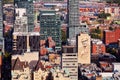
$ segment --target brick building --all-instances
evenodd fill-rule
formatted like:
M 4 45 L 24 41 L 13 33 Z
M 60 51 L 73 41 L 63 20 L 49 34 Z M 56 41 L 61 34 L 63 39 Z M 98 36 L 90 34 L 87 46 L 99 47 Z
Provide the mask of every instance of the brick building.
M 113 31 L 107 30 L 105 30 L 103 36 L 104 34 L 104 38 L 102 39 L 104 39 L 104 43 L 107 45 L 114 43 L 117 43 L 118 41 L 119 38 L 120 40 L 120 29 L 117 29 Z
M 106 53 L 106 48 L 102 41 L 98 40 L 99 39 L 96 39 L 92 40 L 92 42 L 91 47 L 92 45 L 91 51 L 93 54 L 104 53 Z

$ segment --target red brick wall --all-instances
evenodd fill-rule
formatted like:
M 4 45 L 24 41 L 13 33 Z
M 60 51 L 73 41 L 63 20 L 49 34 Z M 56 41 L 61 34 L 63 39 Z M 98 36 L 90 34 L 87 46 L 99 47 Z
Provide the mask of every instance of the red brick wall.
M 116 41 L 115 38 L 115 32 L 111 31 L 106 31 L 105 34 L 105 44 L 107 45 L 111 43 L 114 43 Z
M 105 31 L 104 34 L 104 40 L 106 45 L 110 44 L 111 43 L 117 43 L 118 39 L 120 39 L 120 29 L 116 29 L 115 31 Z
M 92 44 L 92 53 L 96 53 L 97 45 L 96 44 Z
M 106 53 L 106 48 L 104 44 L 92 44 L 92 52 L 93 54 L 102 53 Z M 98 49 L 97 50 L 97 48 L 98 48 Z
M 120 39 L 120 29 L 116 29 L 115 32 L 115 40 L 117 43 L 118 39 Z

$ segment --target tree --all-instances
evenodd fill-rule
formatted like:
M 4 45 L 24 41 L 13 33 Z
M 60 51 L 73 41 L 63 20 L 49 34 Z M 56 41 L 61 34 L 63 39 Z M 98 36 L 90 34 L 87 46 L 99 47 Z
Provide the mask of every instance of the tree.
M 97 39 L 101 39 L 102 38 L 101 33 L 102 33 L 101 29 L 97 28 L 96 29 L 92 29 L 91 32 L 91 37 Z
M 109 27 L 109 30 L 114 30 L 113 27 Z
M 61 34 L 62 42 L 65 42 L 67 38 L 66 39 L 66 35 L 65 31 L 61 30 Z
M 99 16 L 97 17 L 101 18 L 106 19 L 106 18 L 112 16 L 110 15 L 112 14 L 103 12 L 97 15 Z
M 52 73 L 51 71 L 46 78 L 46 80 L 54 80 Z
M 3 2 L 4 4 L 9 3 L 13 3 L 15 1 L 13 0 L 3 0 Z
M 119 5 L 120 5 L 120 0 L 107 0 L 107 3 L 115 3 Z

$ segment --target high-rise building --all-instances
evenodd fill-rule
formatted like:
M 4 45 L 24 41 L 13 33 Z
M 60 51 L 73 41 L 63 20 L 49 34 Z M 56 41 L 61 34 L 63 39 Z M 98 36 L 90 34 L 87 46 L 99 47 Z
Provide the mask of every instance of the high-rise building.
M 26 13 L 28 24 L 28 32 L 33 32 L 34 28 L 34 14 L 33 10 L 34 8 L 33 4 L 33 0 L 15 0 L 15 7 L 20 8 L 25 8 L 26 9 Z
M 3 37 L 3 20 L 2 7 L 2 0 L 0 0 L 0 37 Z
M 83 33 L 79 35 L 78 38 L 78 63 L 83 64 L 90 64 L 91 62 L 91 53 L 90 55 L 91 51 L 90 52 L 91 48 L 91 44 L 90 37 L 88 34 L 84 33 Z
M 2 80 L 4 79 L 9 80 L 11 79 L 11 57 L 10 53 L 12 52 L 12 34 L 13 30 L 14 16 L 14 3 L 13 5 L 14 1 L 15 0 L 0 0 L 3 4 L 2 7 L 2 9 L 0 9 L 1 10 L 3 10 L 0 12 L 1 15 L 2 11 L 3 11 L 3 28 L 4 32 L 3 30 L 4 42 L 4 53 L 2 54 L 7 53 L 8 54 L 7 59 L 5 58 L 3 58 L 2 65 L 2 73 L 1 77 L 2 75 Z M 7 64 L 7 68 L 6 66 Z M 7 77 L 6 75 L 7 73 Z
M 12 51 L 12 36 L 13 30 L 14 16 L 14 3 L 13 5 L 14 1 L 15 0 L 8 0 L 10 1 L 6 0 L 5 1 L 6 1 L 4 5 L 3 3 L 3 8 L 0 10 L 3 10 L 3 28 L 4 32 L 3 30 L 4 40 L 4 50 L 9 53 L 13 52 Z M 11 1 L 12 1 L 12 3 L 8 2 Z M 3 1 L 4 1 L 4 0 L 3 0 Z
M 4 40 L 3 42 L 4 39 L 3 38 L 3 20 L 2 7 L 2 0 L 0 0 L 0 49 L 3 49 L 4 45 L 3 44 Z
M 40 45 L 39 47 L 40 43 L 40 36 L 39 32 L 25 33 L 21 32 L 23 33 L 18 32 L 14 32 L 13 35 L 13 54 L 21 54 L 25 52 L 29 52 L 38 51 L 40 50 Z
M 79 0 L 68 0 L 68 34 L 69 32 L 68 37 L 69 38 L 71 39 L 77 37 L 75 36 L 81 32 L 83 32 L 88 33 L 88 28 L 85 27 L 87 26 L 82 26 L 80 25 L 80 21 L 79 16 L 80 18 L 79 7 Z
M 0 80 L 2 76 L 1 77 L 2 72 L 1 74 L 2 70 L 2 52 L 0 50 Z
M 14 32 L 28 32 L 28 28 L 27 19 L 26 9 L 24 8 L 16 8 L 15 11 L 15 21 L 14 28 Z
M 55 13 L 57 12 L 53 10 L 41 10 L 40 13 L 40 29 L 41 39 L 45 40 L 49 37 L 53 37 L 52 38 L 56 43 L 56 48 L 60 48 L 61 46 L 61 32 L 60 25 L 61 27 L 60 19 L 59 15 Z
M 78 55 L 76 49 L 76 47 L 74 46 L 63 46 L 62 49 L 62 53 L 63 51 L 62 56 L 62 68 L 66 74 L 67 73 L 70 77 L 70 80 L 78 80 Z

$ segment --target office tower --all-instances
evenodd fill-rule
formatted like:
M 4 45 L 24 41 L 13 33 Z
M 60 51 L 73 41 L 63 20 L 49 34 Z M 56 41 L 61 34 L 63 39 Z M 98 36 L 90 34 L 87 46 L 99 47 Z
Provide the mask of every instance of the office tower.
M 87 26 L 81 26 L 80 23 L 79 16 L 80 18 L 79 7 L 79 0 L 68 0 L 68 37 L 69 39 L 76 38 L 76 35 L 82 32 L 87 33 L 88 33 L 88 28 L 85 27 Z
M 90 54 L 91 56 L 90 52 L 91 53 L 90 49 L 91 51 L 91 47 L 90 36 L 89 35 L 85 33 L 80 33 L 82 34 L 78 35 L 78 63 L 85 64 L 90 64 L 91 62 L 91 57 Z
M 4 5 L 3 3 L 3 9 L 0 10 L 3 10 L 3 24 L 4 32 L 3 30 L 4 40 L 4 44 L 5 42 L 4 47 L 4 48 L 6 52 L 11 53 L 12 51 L 12 34 L 13 30 L 14 16 L 14 3 L 13 5 L 14 1 L 12 0 L 9 1 L 7 0 L 8 1 L 4 0 L 6 1 Z M 11 1 L 13 2 L 10 2 Z
M 61 32 L 60 25 L 61 27 L 60 19 L 59 15 L 55 13 L 57 12 L 53 10 L 41 10 L 40 13 L 40 30 L 41 38 L 42 40 L 46 40 L 48 37 L 52 37 L 52 38 L 56 43 L 56 48 L 61 48 Z
M 28 52 L 39 51 L 40 47 L 39 45 L 40 45 L 39 41 L 40 43 L 39 39 L 40 41 L 40 36 L 39 32 L 24 33 L 22 32 L 23 33 L 18 32 L 14 32 L 13 35 L 13 54 L 23 54 L 24 52 Z
M 3 20 L 2 7 L 2 0 L 0 0 L 0 38 L 3 37 Z
M 4 48 L 3 41 L 4 43 L 3 39 L 4 41 L 3 36 L 3 16 L 2 11 L 3 13 L 2 8 L 2 0 L 0 0 L 0 50 L 1 48 L 3 52 L 4 51 L 3 46 Z
M 1 73 L 2 75 L 2 51 L 0 49 L 0 79 L 2 79 L 1 76 L 2 78 Z
M 15 7 L 20 8 L 25 8 L 26 10 L 27 22 L 28 20 L 27 24 L 28 22 L 28 32 L 33 32 L 34 28 L 34 14 L 33 10 L 34 8 L 33 4 L 33 0 L 15 0 Z
M 66 73 L 70 76 L 70 80 L 78 80 L 78 56 L 76 51 L 76 47 L 74 46 L 63 46 L 62 49 L 62 53 L 63 51 L 62 56 L 62 68 L 64 71 Z
M 2 11 L 3 13 L 2 8 L 2 0 L 0 0 L 0 79 L 2 79 L 1 76 L 2 78 L 1 73 L 2 68 L 1 70 L 2 66 L 2 52 L 4 52 L 4 44 L 3 31 L 3 15 Z
M 15 11 L 15 21 L 14 28 L 14 32 L 28 32 L 28 28 L 27 19 L 26 9 L 24 8 L 16 8 Z

